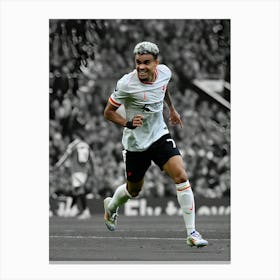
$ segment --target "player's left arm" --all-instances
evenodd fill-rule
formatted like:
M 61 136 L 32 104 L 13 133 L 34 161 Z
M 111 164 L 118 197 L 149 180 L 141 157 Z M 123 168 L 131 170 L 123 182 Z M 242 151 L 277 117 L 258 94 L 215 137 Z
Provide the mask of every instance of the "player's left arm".
M 179 124 L 182 129 L 182 122 L 180 114 L 177 112 L 171 100 L 169 89 L 167 88 L 166 90 L 164 99 L 167 105 L 168 105 L 169 111 L 169 120 L 171 121 L 172 125 L 176 125 Z
M 60 166 L 64 164 L 64 163 L 69 157 L 73 152 L 76 147 L 77 143 L 79 143 L 79 140 L 75 139 L 77 140 L 75 140 L 69 144 L 68 145 L 66 150 L 62 156 L 56 164 L 55 163 L 54 170 L 57 170 Z
M 64 165 L 64 163 L 68 158 L 70 154 L 68 151 L 66 151 L 55 165 L 54 168 L 54 170 L 57 170 L 63 163 Z

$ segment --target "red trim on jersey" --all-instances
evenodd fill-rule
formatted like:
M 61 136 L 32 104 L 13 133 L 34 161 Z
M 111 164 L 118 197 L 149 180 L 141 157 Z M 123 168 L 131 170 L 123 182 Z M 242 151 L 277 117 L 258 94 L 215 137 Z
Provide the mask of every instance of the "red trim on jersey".
M 192 187 L 189 185 L 187 185 L 183 187 L 176 190 L 180 192 L 181 191 L 187 190 L 188 189 Z
M 192 200 L 192 207 L 188 209 L 191 211 L 193 210 L 194 206 L 194 202 Z
M 119 103 L 112 99 L 114 98 L 110 97 L 109 100 L 109 101 L 112 105 L 116 107 L 120 107 L 121 105 L 121 103 Z

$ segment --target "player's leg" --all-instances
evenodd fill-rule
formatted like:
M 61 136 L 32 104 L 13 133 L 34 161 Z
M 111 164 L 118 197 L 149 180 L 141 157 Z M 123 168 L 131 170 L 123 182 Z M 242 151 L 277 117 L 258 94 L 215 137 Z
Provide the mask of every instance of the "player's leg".
M 185 170 L 183 164 L 182 157 L 178 155 L 172 157 L 164 164 L 163 168 L 166 173 L 171 177 L 175 184 L 177 192 L 177 196 L 178 202 L 183 212 L 183 216 L 187 231 L 188 235 L 195 230 L 195 211 L 194 198 L 192 190 Z
M 85 186 L 81 186 L 79 189 L 78 194 L 78 201 L 80 202 L 81 210 L 80 215 L 78 215 L 78 219 L 87 219 L 91 217 L 91 215 L 88 207 L 86 193 Z
M 127 181 L 127 183 L 123 184 L 116 189 L 113 196 L 108 205 L 109 210 L 112 212 L 116 212 L 118 208 L 124 204 L 130 199 L 137 196 L 141 190 L 144 182 L 144 180 L 143 179 L 138 182 L 133 182 Z
M 195 229 L 195 204 L 193 192 L 185 170 L 182 158 L 180 155 L 175 155 L 168 160 L 163 166 L 163 168 L 168 175 L 172 178 L 175 184 L 177 192 L 177 196 L 178 202 L 181 208 L 183 213 L 183 217 L 188 235 L 187 240 L 187 244 L 191 246 L 195 246 L 200 247 L 205 246 L 209 243 L 201 237 L 201 236 Z
M 69 203 L 71 201 L 70 209 L 71 209 L 75 206 L 77 206 L 77 197 L 75 193 L 73 192 L 72 192 L 70 197 L 72 198 L 70 200 L 69 198 Z
M 127 183 L 125 183 L 116 188 L 116 189 L 112 197 L 107 198 L 107 201 L 109 201 L 107 207 L 110 212 L 113 213 L 117 212 L 118 208 L 125 203 L 132 197 L 128 191 L 127 188 Z
M 73 198 L 71 194 L 69 194 L 71 193 L 67 194 L 65 206 L 65 217 L 66 217 L 70 216 L 71 208 L 72 208 Z
M 105 198 L 104 203 L 104 208 L 105 212 L 104 217 L 105 223 L 109 230 L 114 231 L 116 227 L 117 214 L 119 207 L 126 203 L 130 199 L 137 196 L 141 190 L 144 183 L 144 176 L 151 163 L 151 161 L 144 154 L 140 153 L 127 152 L 125 158 L 127 183 L 123 184 L 116 189 L 113 195 L 113 197 L 109 197 Z
M 203 246 L 207 245 L 207 241 L 202 239 L 198 232 L 195 229 L 195 206 L 194 197 L 187 174 L 185 170 L 183 161 L 179 151 L 175 143 L 170 134 L 166 134 L 153 144 L 152 150 L 153 156 L 153 161 L 172 178 L 175 184 L 177 192 L 177 196 L 178 202 L 182 210 L 184 220 L 188 236 L 187 243 L 192 246 Z
M 87 204 L 85 185 L 88 177 L 86 172 L 74 172 L 72 175 L 72 182 L 74 199 L 76 202 L 77 208 L 80 207 L 80 212 L 75 215 L 79 214 L 78 215 L 78 218 L 84 219 L 90 217 L 90 213 Z
M 141 189 L 143 184 L 143 179 L 139 182 L 133 183 L 128 181 L 128 182 L 118 187 L 114 193 L 113 197 L 109 197 L 105 198 L 104 203 L 104 211 L 105 209 L 104 218 L 105 224 L 110 231 L 114 231 L 116 228 L 117 223 L 118 211 L 119 207 L 126 203 L 130 198 L 136 197 Z
M 79 212 L 78 201 L 78 197 L 77 188 L 79 187 L 76 187 L 72 186 L 71 195 L 70 194 L 71 198 L 70 200 L 69 198 L 69 203 L 72 200 L 68 216 L 71 217 L 75 217 L 77 216 Z

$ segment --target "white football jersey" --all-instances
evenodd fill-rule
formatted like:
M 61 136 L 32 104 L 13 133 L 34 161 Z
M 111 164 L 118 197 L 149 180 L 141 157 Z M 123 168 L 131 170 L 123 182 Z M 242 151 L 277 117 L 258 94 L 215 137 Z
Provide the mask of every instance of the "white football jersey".
M 89 160 L 90 158 L 90 149 L 89 145 L 85 142 L 79 139 L 76 139 L 68 145 L 67 149 L 67 153 L 70 155 L 71 159 L 71 168 L 72 172 L 88 172 L 90 168 Z
M 161 137 L 169 132 L 163 117 L 163 106 L 166 88 L 171 77 L 171 72 L 169 68 L 163 64 L 159 64 L 156 69 L 156 80 L 152 83 L 144 83 L 139 80 L 136 69 L 130 73 L 125 75 L 117 82 L 117 86 L 115 90 L 110 96 L 109 101 L 114 106 L 119 107 L 123 104 L 124 106 L 127 120 L 131 120 L 134 116 L 139 114 L 144 116 L 143 125 L 134 129 L 124 128 L 122 142 L 125 149 L 129 151 L 144 151 L 153 143 Z

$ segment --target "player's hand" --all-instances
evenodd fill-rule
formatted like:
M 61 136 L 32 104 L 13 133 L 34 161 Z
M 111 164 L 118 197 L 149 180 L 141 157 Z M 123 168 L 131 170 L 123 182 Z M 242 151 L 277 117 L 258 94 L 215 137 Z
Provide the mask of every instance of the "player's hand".
M 143 125 L 143 121 L 144 117 L 143 115 L 138 115 L 134 116 L 132 120 L 127 122 L 125 126 L 126 127 L 130 129 L 134 129 L 138 127 L 141 127 Z
M 141 127 L 143 125 L 143 121 L 144 117 L 143 115 L 136 115 L 132 120 L 132 122 L 133 126 L 137 127 Z
M 170 111 L 170 115 L 169 119 L 172 125 L 180 125 L 181 129 L 183 127 L 181 117 L 178 112 L 174 109 L 173 109 L 171 110 Z

